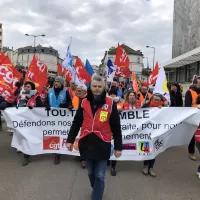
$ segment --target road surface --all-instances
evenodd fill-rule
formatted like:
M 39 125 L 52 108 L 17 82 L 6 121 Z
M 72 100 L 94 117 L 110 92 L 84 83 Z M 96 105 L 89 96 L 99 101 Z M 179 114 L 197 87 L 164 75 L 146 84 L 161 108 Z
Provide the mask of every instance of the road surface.
M 10 147 L 11 137 L 5 131 L 0 133 L 0 200 L 90 200 L 91 189 L 89 183 L 86 170 L 81 168 L 77 158 L 70 156 L 64 156 L 60 165 L 56 166 L 53 163 L 53 155 L 42 155 L 33 157 L 30 165 L 23 167 L 21 166 L 22 158 L 22 154 L 16 153 L 16 150 Z M 197 167 L 200 162 L 200 158 L 198 155 L 198 161 L 195 162 L 188 159 L 187 154 L 187 147 L 177 147 L 169 149 L 165 152 L 159 155 L 156 160 L 155 169 L 157 173 L 157 178 L 153 178 L 149 176 L 145 176 L 141 174 L 142 162 L 119 162 L 117 165 L 117 176 L 115 177 L 110 176 L 110 168 L 107 169 L 106 180 L 106 187 L 104 196 L 104 200 L 200 200 L 200 180 L 197 179 L 196 174 Z M 4 130 L 6 130 L 5 123 L 4 125 Z

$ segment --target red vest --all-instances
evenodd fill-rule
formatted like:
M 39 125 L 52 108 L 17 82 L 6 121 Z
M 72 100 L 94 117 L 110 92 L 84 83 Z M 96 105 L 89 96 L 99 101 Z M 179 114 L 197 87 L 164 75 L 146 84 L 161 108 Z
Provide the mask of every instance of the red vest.
M 37 92 L 36 94 L 31 97 L 28 101 L 26 105 L 28 108 L 28 106 L 35 107 L 36 107 L 36 99 L 38 96 Z M 18 95 L 17 102 L 17 106 L 19 104 L 19 100 L 20 98 Z
M 128 102 L 124 102 L 124 110 L 129 110 L 130 109 L 129 106 Z M 135 106 L 135 109 L 137 109 L 141 108 L 141 104 L 139 103 L 138 102 Z
M 110 115 L 112 111 L 113 100 L 109 97 L 106 97 L 106 104 L 105 104 L 100 108 L 96 111 L 95 115 L 94 117 L 91 109 L 90 102 L 86 99 L 83 100 L 81 105 L 84 110 L 83 115 L 83 123 L 81 128 L 80 139 L 81 139 L 92 133 L 93 133 L 99 137 L 99 138 L 105 142 L 111 142 L 112 134 L 112 133 L 109 122 Z
M 195 133 L 195 140 L 198 142 L 200 142 L 200 125 L 199 125 Z

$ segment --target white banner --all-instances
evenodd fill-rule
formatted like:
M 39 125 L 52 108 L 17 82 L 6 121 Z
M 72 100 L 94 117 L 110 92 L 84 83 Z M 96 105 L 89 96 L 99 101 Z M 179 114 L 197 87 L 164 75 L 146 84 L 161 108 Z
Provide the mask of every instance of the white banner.
M 120 113 L 123 142 L 123 149 L 122 156 L 118 160 L 147 160 L 155 158 L 160 153 L 164 151 L 168 148 L 174 146 L 184 145 L 189 143 L 199 123 L 200 115 L 200 111 L 195 108 L 154 108 L 150 109 L 142 109 L 127 111 Z M 47 111 L 43 108 L 34 108 L 31 110 L 27 108 L 7 108 L 3 113 L 5 119 L 9 128 L 15 129 L 11 146 L 16 148 L 26 154 L 31 155 L 54 153 L 74 155 L 79 157 L 78 144 L 78 137 L 74 144 L 74 148 L 72 152 L 69 152 L 66 147 L 66 140 L 76 111 L 70 111 L 66 109 L 53 108 L 49 111 Z M 111 159 L 116 159 L 113 154 L 113 146 L 112 144 Z

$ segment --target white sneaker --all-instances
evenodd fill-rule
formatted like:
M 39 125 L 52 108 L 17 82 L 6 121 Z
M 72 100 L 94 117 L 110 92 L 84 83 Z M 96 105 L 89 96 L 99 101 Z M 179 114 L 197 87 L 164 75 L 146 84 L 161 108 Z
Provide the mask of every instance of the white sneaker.
M 8 129 L 7 132 L 10 133 L 12 129 Z
M 198 179 L 200 179 L 200 172 L 197 172 Z

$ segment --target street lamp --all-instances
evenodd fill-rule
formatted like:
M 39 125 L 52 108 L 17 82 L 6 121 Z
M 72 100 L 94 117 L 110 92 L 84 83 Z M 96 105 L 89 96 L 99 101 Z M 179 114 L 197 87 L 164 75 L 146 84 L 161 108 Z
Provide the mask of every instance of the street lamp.
M 153 71 L 154 69 L 155 57 L 155 47 L 147 46 L 145 47 L 148 48 L 152 48 L 154 50 L 153 59 Z
M 40 37 L 45 37 L 45 35 L 44 34 L 40 35 L 33 35 L 25 34 L 25 36 L 30 36 L 34 38 L 34 51 L 35 49 L 36 38 L 42 36 Z
M 149 68 L 149 66 L 148 57 L 142 57 L 147 59 L 147 68 Z

